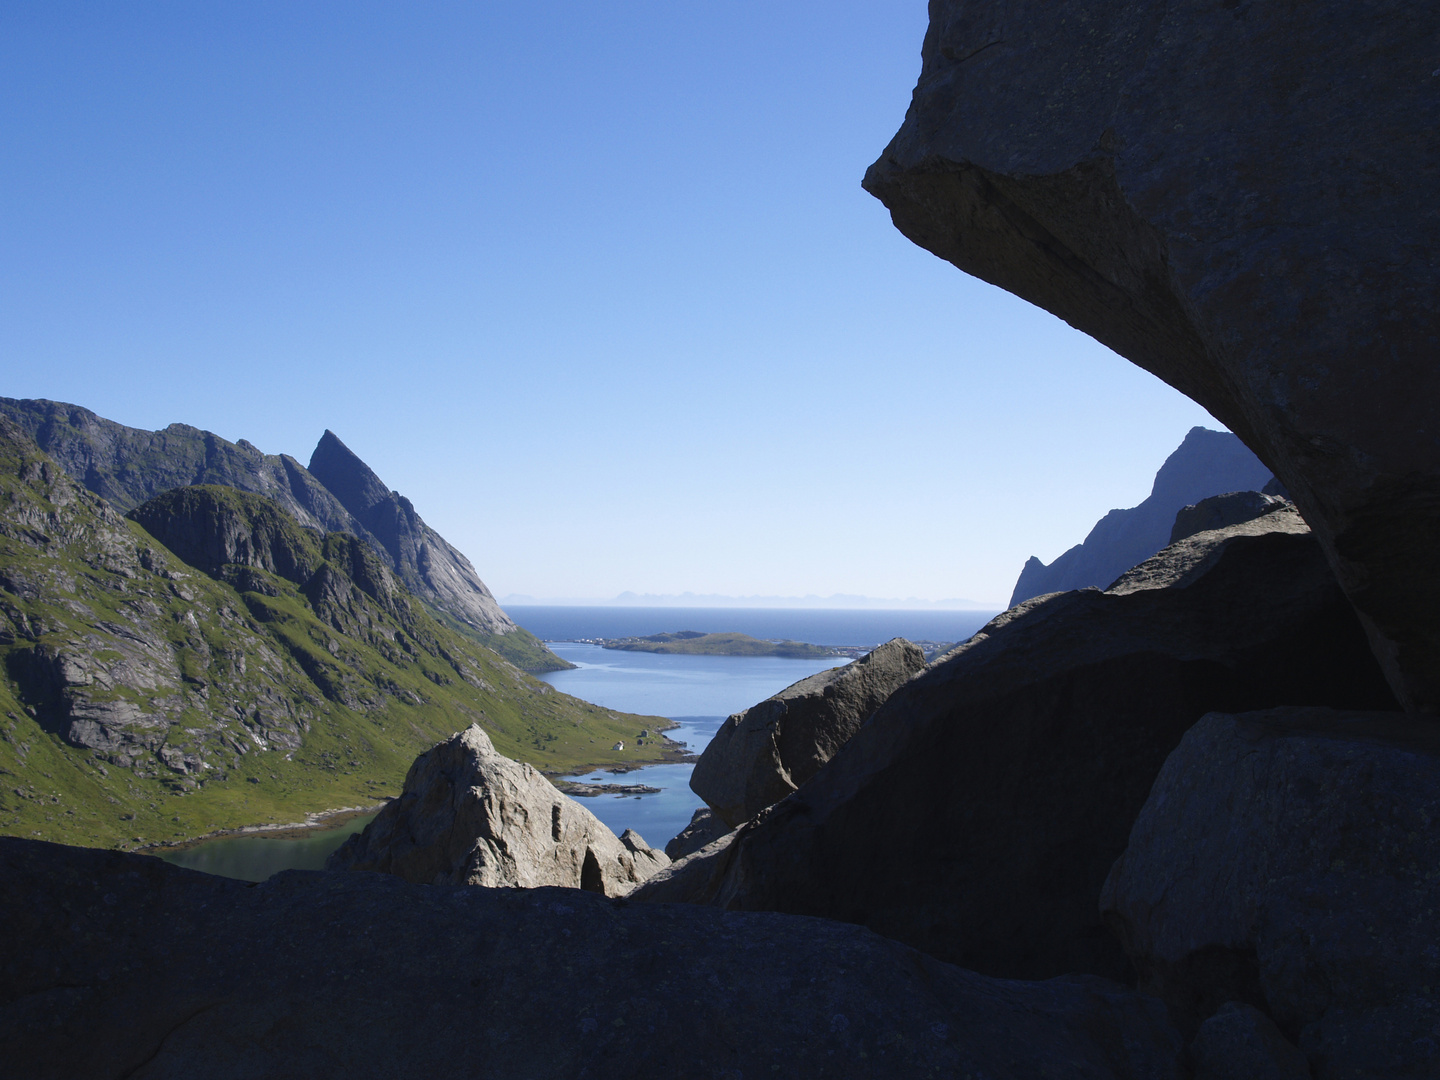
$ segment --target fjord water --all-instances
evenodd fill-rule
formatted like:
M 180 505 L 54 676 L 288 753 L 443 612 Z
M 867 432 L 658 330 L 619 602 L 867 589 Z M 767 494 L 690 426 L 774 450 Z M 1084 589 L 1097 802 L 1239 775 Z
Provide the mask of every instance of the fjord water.
M 540 676 L 558 690 L 611 709 L 668 718 L 680 724 L 665 734 L 701 753 L 727 715 L 746 709 L 805 677 L 849 661 L 842 657 L 797 660 L 772 657 L 684 656 L 610 650 L 573 639 L 637 636 L 684 629 L 705 632 L 739 631 L 762 639 L 784 638 L 826 645 L 875 645 L 899 635 L 913 640 L 956 641 L 970 637 L 994 612 L 765 609 L 551 607 L 508 607 L 507 612 L 577 668 Z M 222 837 L 160 855 L 169 862 L 223 876 L 258 882 L 284 869 L 322 869 L 327 855 L 374 817 L 368 814 L 303 836 L 254 834 Z M 658 795 L 589 797 L 577 800 L 617 834 L 632 827 L 653 846 L 661 847 L 687 824 L 701 802 L 688 787 L 692 764 L 661 764 L 618 774 L 591 772 L 566 778 L 597 783 L 644 784 L 662 789 Z
M 589 643 L 551 642 L 550 648 L 577 668 L 541 676 L 557 689 L 609 708 L 677 720 L 680 726 L 665 733 L 697 753 L 703 750 L 727 715 L 749 707 L 804 677 L 849 662 L 844 656 L 800 660 L 765 657 L 694 656 L 608 650 Z M 599 795 L 578 800 L 617 835 L 632 827 L 654 847 L 661 847 L 684 827 L 703 802 L 687 786 L 694 765 L 679 763 L 643 767 L 620 774 L 593 772 L 566 778 L 597 783 L 645 784 L 663 789 L 659 794 L 636 796 Z

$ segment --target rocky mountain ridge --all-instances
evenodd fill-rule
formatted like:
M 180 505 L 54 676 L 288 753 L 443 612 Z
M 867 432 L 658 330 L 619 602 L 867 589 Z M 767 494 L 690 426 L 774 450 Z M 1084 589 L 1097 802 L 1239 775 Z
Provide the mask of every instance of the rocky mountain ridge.
M 1096 524 L 1081 544 L 1074 546 L 1047 565 L 1032 556 L 1024 566 L 1012 594 L 1010 606 L 1047 593 L 1092 587 L 1105 589 L 1123 573 L 1168 546 L 1178 511 L 1212 497 L 1230 492 L 1259 491 L 1272 478 L 1270 472 L 1235 435 L 1196 426 L 1157 471 L 1150 496 L 1133 508 L 1112 510 Z
M 568 666 L 505 614 L 466 557 L 428 526 L 405 497 L 386 488 L 374 473 L 328 429 L 317 445 L 308 468 L 289 455 L 266 455 L 244 439 L 234 444 L 210 432 L 177 423 L 157 432 L 131 428 L 103 418 L 83 407 L 53 401 L 0 398 L 0 409 L 79 482 L 124 513 L 166 490 L 195 485 L 221 484 L 268 497 L 302 525 L 324 532 L 348 532 L 362 539 L 383 557 L 410 591 L 429 606 L 437 617 L 531 672 L 558 670 Z
M 0 774 L 0 830 L 91 843 L 120 844 L 178 839 L 222 828 L 294 818 L 318 807 L 363 805 L 396 790 L 416 752 L 455 731 L 481 721 L 508 755 L 556 769 L 637 759 L 609 748 L 665 721 L 616 714 L 563 695 L 431 617 L 374 549 L 349 533 L 321 534 L 300 524 L 272 500 L 228 486 L 204 485 L 167 491 L 121 516 L 107 501 L 78 484 L 10 421 L 0 416 Z

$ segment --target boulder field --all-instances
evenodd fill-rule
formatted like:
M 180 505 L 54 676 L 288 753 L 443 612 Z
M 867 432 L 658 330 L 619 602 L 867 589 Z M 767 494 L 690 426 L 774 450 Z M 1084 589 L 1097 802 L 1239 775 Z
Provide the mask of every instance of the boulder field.
M 728 833 L 702 817 L 675 851 L 714 839 L 616 899 L 664 859 L 633 836 L 606 839 L 467 731 L 420 758 L 399 802 L 336 859 L 390 873 L 286 873 L 257 886 L 192 873 L 144 857 L 0 837 L 0 1034 L 7 1070 L 28 1077 L 471 1076 L 1144 1078 L 1148 1080 L 1396 1080 L 1440 1076 L 1440 831 L 1440 571 L 1440 365 L 1436 365 L 1440 165 L 1440 100 L 1434 12 L 1418 3 L 1074 0 L 932 0 L 921 77 L 903 127 L 864 180 L 908 237 L 962 268 L 1052 311 L 1203 404 L 1270 467 L 1303 512 L 1253 499 L 1194 509 L 1167 548 L 1108 587 L 1034 597 L 901 685 L 802 783 L 782 753 L 737 753 L 732 777 L 746 793 L 755 761 L 799 787 Z M 743 818 L 749 793 L 717 800 Z
M 729 835 L 661 872 L 631 895 L 632 901 L 696 901 L 734 910 L 779 910 L 859 923 L 952 962 L 993 976 L 1034 979 L 1078 971 L 1130 979 L 1130 964 L 1098 914 L 1099 893 L 1164 762 L 1189 728 L 1206 713 L 1311 703 L 1357 708 L 1394 708 L 1393 699 L 1314 537 L 1291 507 L 1230 528 L 1190 536 L 1134 569 L 1105 592 L 1092 589 L 1039 597 L 999 616 L 968 642 L 901 686 L 808 784 Z
M 903 125 L 863 180 L 908 238 L 966 271 L 1047 309 L 1194 399 L 1242 439 L 1290 490 L 1358 612 L 1399 699 L 1412 710 L 1440 711 L 1440 396 L 1440 260 L 1440 210 L 1440 101 L 1434 9 L 1401 0 L 1313 0 L 1303 4 L 1130 0 L 932 0 L 919 80 Z

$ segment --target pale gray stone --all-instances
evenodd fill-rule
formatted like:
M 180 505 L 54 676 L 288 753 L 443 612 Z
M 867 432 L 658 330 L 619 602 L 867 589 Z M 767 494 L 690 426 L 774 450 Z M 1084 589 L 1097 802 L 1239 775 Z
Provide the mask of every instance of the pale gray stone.
M 331 855 L 327 865 L 332 870 L 368 870 L 394 874 L 414 883 L 516 887 L 563 886 L 616 896 L 625 893 L 670 861 L 664 853 L 648 848 L 637 834 L 627 830 L 628 842 L 623 842 L 590 812 L 557 790 L 535 767 L 500 756 L 480 725 L 474 725 L 420 755 L 409 769 L 402 792 L 367 827 Z

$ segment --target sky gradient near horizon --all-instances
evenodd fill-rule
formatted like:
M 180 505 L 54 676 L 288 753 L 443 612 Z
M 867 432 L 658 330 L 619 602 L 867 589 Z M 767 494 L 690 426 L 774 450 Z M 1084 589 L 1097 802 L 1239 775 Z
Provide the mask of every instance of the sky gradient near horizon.
M 962 598 L 1003 606 L 1027 555 L 1053 560 L 1109 509 L 1141 501 L 1159 465 L 1192 425 L 1220 426 L 1194 403 L 1046 313 L 966 275 L 907 242 L 858 182 L 901 122 L 919 66 L 924 0 L 551 3 L 156 2 L 127 6 L 18 0 L 0 9 L 0 395 L 70 401 L 144 429 L 181 421 L 304 460 L 329 427 L 468 556 L 497 595 L 607 598 L 622 592 Z

